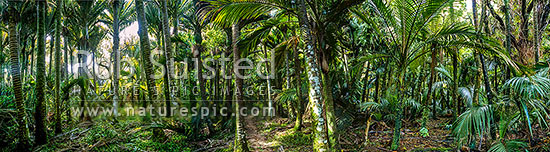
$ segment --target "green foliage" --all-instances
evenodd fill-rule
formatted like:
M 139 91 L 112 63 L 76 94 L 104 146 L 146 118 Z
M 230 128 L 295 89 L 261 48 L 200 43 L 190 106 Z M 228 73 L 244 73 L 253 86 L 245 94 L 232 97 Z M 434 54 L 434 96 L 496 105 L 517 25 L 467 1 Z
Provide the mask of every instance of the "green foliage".
M 424 127 L 420 129 L 419 132 L 422 137 L 428 137 L 429 135 L 428 129 Z
M 310 144 L 313 142 L 313 138 L 311 134 L 305 134 L 301 132 L 293 132 L 291 133 L 277 137 L 277 140 L 281 142 L 281 144 L 285 146 L 286 147 L 301 147 L 301 146 Z
M 521 151 L 525 148 L 528 147 L 528 143 L 522 142 L 520 141 L 511 140 L 507 141 L 503 141 L 505 142 L 499 141 L 492 145 L 488 151 L 489 152 L 508 152 Z
M 488 132 L 488 128 L 490 128 L 490 124 L 494 121 L 493 118 L 493 111 L 491 105 L 487 105 L 483 106 L 473 107 L 466 111 L 457 118 L 453 125 L 452 132 L 456 139 L 459 144 L 457 145 L 462 145 L 462 143 L 468 143 L 478 137 L 482 137 L 486 133 Z

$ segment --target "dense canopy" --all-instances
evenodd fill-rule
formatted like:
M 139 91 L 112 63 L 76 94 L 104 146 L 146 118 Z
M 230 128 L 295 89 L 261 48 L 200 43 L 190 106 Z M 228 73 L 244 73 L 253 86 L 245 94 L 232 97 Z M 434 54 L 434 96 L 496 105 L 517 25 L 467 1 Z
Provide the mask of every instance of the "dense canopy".
M 550 136 L 548 122 L 550 118 L 550 17 L 550 1 L 544 0 L 0 0 L 0 151 L 323 151 L 550 151 Z

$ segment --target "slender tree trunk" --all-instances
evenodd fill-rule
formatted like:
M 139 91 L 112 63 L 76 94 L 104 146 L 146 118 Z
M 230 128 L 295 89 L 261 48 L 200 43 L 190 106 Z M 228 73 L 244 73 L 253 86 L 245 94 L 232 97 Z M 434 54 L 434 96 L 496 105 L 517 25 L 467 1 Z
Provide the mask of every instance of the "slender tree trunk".
M 366 102 L 368 102 L 369 90 L 368 86 L 370 67 L 370 63 L 368 62 L 364 63 L 367 64 L 365 78 L 364 76 L 363 83 L 363 90 L 362 97 L 363 103 Z
M 140 38 L 141 56 L 144 66 L 145 77 L 147 88 L 148 94 L 148 100 L 151 101 L 156 99 L 154 91 L 155 91 L 155 86 L 154 82 L 152 78 L 153 74 L 152 69 L 152 64 L 150 59 L 151 55 L 150 48 L 150 43 L 148 33 L 148 24 L 146 19 L 145 18 L 144 4 L 143 0 L 136 0 L 136 11 L 138 19 L 139 29 L 138 33 Z M 151 118 L 147 118 L 150 116 L 147 116 L 143 119 L 147 122 Z M 144 105 L 146 105 L 149 103 L 146 101 L 144 101 Z
M 242 99 L 243 89 L 243 80 L 237 74 L 241 72 L 238 68 L 238 60 L 240 59 L 241 53 L 238 47 L 237 43 L 239 39 L 240 35 L 240 28 L 238 23 L 232 24 L 232 38 L 233 42 L 232 45 L 234 57 L 233 64 L 233 71 L 235 74 L 235 95 L 234 99 L 236 100 L 235 106 L 236 118 L 236 128 L 235 141 L 234 146 L 235 144 L 234 151 L 237 152 L 249 152 L 245 129 L 245 124 L 242 116 L 241 115 L 240 106 L 243 105 Z
M 55 37 L 55 49 L 56 47 L 55 54 L 55 101 L 56 99 L 55 108 L 55 114 L 56 112 L 55 121 L 56 119 L 55 128 L 55 133 L 58 134 L 62 132 L 61 123 L 61 103 L 60 92 L 61 70 L 61 35 L 60 37 L 61 31 L 61 12 L 63 8 L 62 4 L 63 0 L 57 0 L 57 10 L 55 14 L 56 18 Z
M 380 85 L 379 87 L 380 83 L 379 85 L 380 80 L 378 79 L 380 79 L 379 74 L 378 72 L 375 72 L 376 76 L 375 85 L 375 89 L 374 102 L 380 103 L 378 99 L 379 99 L 379 93 Z
M 435 69 L 437 62 L 437 57 L 436 59 L 437 54 L 437 50 L 435 49 L 435 45 L 434 43 L 430 49 L 432 49 L 431 55 L 430 72 L 430 79 L 428 85 L 427 100 L 424 101 L 424 105 L 429 105 L 427 104 L 432 103 L 433 107 L 432 110 L 432 118 L 435 119 L 436 117 L 435 100 L 433 100 L 432 96 L 432 90 L 433 84 L 435 81 L 435 77 L 436 72 Z
M 512 54 L 511 49 L 511 26 L 510 28 L 511 21 L 510 14 L 509 12 L 510 8 L 508 4 L 509 2 L 509 0 L 504 0 L 504 4 L 505 20 L 505 28 L 506 42 L 505 44 L 506 50 L 509 54 L 510 55 Z M 511 77 L 511 67 L 507 67 L 506 76 L 506 78 L 504 79 L 509 80 Z M 504 91 L 508 93 L 510 91 Z
M 206 107 L 204 106 L 209 107 L 209 103 L 207 100 L 206 87 L 206 83 L 203 76 L 203 64 L 201 56 L 201 54 L 203 51 L 201 30 L 203 30 L 199 27 L 197 27 L 194 31 L 194 37 L 196 44 L 192 47 L 193 52 L 193 56 L 196 61 L 198 85 L 200 90 L 200 95 L 199 108 Z M 211 122 L 209 117 L 207 116 L 203 116 L 199 112 L 198 119 L 199 119 L 198 124 L 199 126 L 202 122 L 203 117 L 204 118 L 208 126 L 209 133 L 212 134 L 214 130 Z
M 328 72 L 328 70 L 325 74 L 325 72 L 321 72 L 322 82 L 322 98 L 325 104 L 325 113 L 327 124 L 327 132 L 329 140 L 329 145 L 331 149 L 336 149 L 338 144 L 337 142 L 336 135 L 337 134 L 336 123 L 335 124 L 336 118 L 334 112 L 334 104 L 332 92 L 332 84 L 331 80 L 332 80 Z
M 31 56 L 30 58 L 31 62 L 30 60 L 31 64 L 30 67 L 26 66 L 24 66 L 25 69 L 29 69 L 27 70 L 30 71 L 30 73 L 29 71 L 30 75 L 34 75 L 34 73 L 32 69 L 33 69 L 35 62 L 35 58 L 34 60 L 35 55 L 34 55 L 36 51 L 35 50 L 35 40 L 32 40 L 31 46 L 31 50 L 30 54 Z
M 17 141 L 16 150 L 19 151 L 29 151 L 29 135 L 28 137 L 29 132 L 27 127 L 27 123 L 25 117 L 26 117 L 25 106 L 23 99 L 24 98 L 22 89 L 21 74 L 18 54 L 19 48 L 19 39 L 17 28 L 16 26 L 19 19 L 18 17 L 18 13 L 14 7 L 14 1 L 11 1 L 12 6 L 9 8 L 11 15 L 9 15 L 9 44 L 11 64 L 10 69 L 12 75 L 11 80 L 12 78 L 13 89 L 15 97 L 15 101 L 17 110 L 17 120 L 19 124 L 18 126 L 17 133 L 18 143 Z
M 46 108 L 44 104 L 45 98 L 45 80 L 46 82 L 45 73 L 45 27 L 47 8 L 46 10 L 47 4 L 46 0 L 38 2 L 39 8 L 38 46 L 37 59 L 36 69 L 37 73 L 36 78 L 36 94 L 37 100 L 35 110 L 36 110 L 35 115 L 35 144 L 40 145 L 45 144 L 47 141 L 46 127 L 44 123 L 45 119 Z
M 399 143 L 401 136 L 402 118 L 403 112 L 402 105 L 402 101 L 398 101 L 397 104 L 396 113 L 395 124 L 393 134 L 392 142 L 391 146 L 391 150 L 395 151 L 398 150 L 400 144 Z M 400 100 L 405 100 L 403 97 L 405 93 L 404 92 L 404 82 L 403 80 L 404 76 L 405 68 L 399 67 L 399 68 L 396 74 L 398 74 L 398 87 L 400 91 L 399 91 L 401 98 L 397 99 Z M 391 86 L 391 81 L 390 84 Z
M 268 74 L 266 79 L 267 83 L 266 95 L 268 100 L 268 116 L 271 117 L 275 116 L 274 113 L 273 106 L 273 102 L 271 96 L 271 89 L 270 89 L 272 84 L 271 83 L 271 79 L 274 79 L 270 77 L 270 72 L 274 72 L 275 71 L 270 71 L 270 65 L 268 61 L 266 64 L 266 70 Z M 267 51 L 264 43 L 264 56 L 267 60 Z M 271 56 L 273 57 L 275 55 L 273 50 L 272 52 L 271 50 Z M 290 111 L 289 112 L 290 114 Z
M 113 3 L 114 14 L 113 17 L 113 23 L 112 28 L 113 26 L 113 44 L 112 51 L 114 54 L 114 66 L 113 71 L 114 69 L 113 84 L 113 90 L 114 95 L 113 98 L 114 120 L 116 123 L 117 119 L 118 111 L 117 112 L 118 107 L 118 103 L 119 97 L 118 98 L 119 84 L 120 63 L 120 58 L 119 43 L 120 45 L 119 38 L 119 9 L 119 5 L 120 1 L 118 0 L 114 0 Z
M 65 65 L 63 65 L 65 69 L 65 73 L 63 79 L 66 80 L 68 79 L 69 75 L 69 67 L 70 69 L 69 64 L 70 64 L 69 59 L 69 53 L 68 44 L 69 46 L 68 41 L 68 36 L 64 34 L 63 39 L 64 54 L 64 58 L 63 59 Z M 63 3 L 62 5 L 64 5 Z M 71 56 L 72 58 L 72 55 Z
M 53 62 L 54 56 L 54 47 L 56 39 L 55 40 L 54 34 L 50 33 L 51 37 L 49 44 L 50 44 L 50 48 L 48 68 L 47 78 L 49 79 L 49 77 L 53 75 L 52 71 L 52 67 L 54 66 Z M 47 30 L 51 31 L 50 29 Z
M 171 37 L 170 32 L 168 10 L 167 1 L 169 0 L 163 0 L 161 1 L 162 5 L 162 18 L 163 26 L 162 31 L 163 29 L 164 36 L 163 40 L 164 40 L 163 47 L 165 55 L 165 61 L 166 59 L 165 67 L 166 71 L 165 72 L 164 81 L 165 105 L 166 103 L 167 117 L 171 117 L 171 93 L 171 75 L 173 72 L 173 65 L 172 52 Z
M 317 56 L 314 49 L 315 44 L 312 37 L 312 31 L 310 27 L 310 22 L 308 21 L 305 0 L 299 0 L 300 10 L 299 14 L 298 12 L 301 31 L 306 32 L 303 34 L 306 44 L 305 56 L 306 60 L 309 85 L 309 97 L 310 103 L 312 107 L 311 111 L 312 123 L 313 121 L 312 127 L 314 128 L 313 137 L 313 151 L 330 151 L 329 146 L 327 134 L 325 120 L 323 116 L 324 104 L 321 102 L 323 101 L 321 93 L 321 81 L 320 71 L 317 60 Z
M 302 73 L 301 66 L 302 61 L 299 58 L 299 50 L 295 49 L 294 50 L 294 60 L 295 72 L 296 72 L 295 76 L 296 84 L 295 83 L 297 99 L 296 110 L 296 119 L 294 128 L 297 132 L 298 131 L 302 128 L 303 118 L 302 120 L 303 115 L 302 108 L 303 107 L 302 102 L 302 97 L 301 86 L 302 88 L 301 73 Z
M 452 97 L 455 103 L 455 107 L 454 118 L 458 118 L 459 113 L 460 103 L 461 102 L 458 98 L 458 94 L 457 96 L 458 90 L 458 81 L 459 83 L 458 76 L 458 57 L 457 57 L 459 52 L 458 49 L 454 49 L 455 53 L 452 55 L 453 73 L 453 89 Z

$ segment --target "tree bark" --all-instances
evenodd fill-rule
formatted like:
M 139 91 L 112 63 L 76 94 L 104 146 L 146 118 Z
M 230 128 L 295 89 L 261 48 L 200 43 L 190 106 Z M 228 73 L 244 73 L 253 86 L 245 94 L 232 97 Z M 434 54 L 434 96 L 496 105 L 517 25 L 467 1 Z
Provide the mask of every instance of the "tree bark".
M 28 151 L 30 146 L 29 141 L 29 132 L 27 127 L 26 114 L 25 109 L 24 96 L 22 90 L 21 73 L 19 61 L 19 38 L 17 28 L 16 26 L 19 21 L 18 13 L 14 7 L 14 1 L 11 1 L 12 5 L 9 9 L 10 14 L 9 17 L 9 39 L 10 59 L 12 63 L 10 66 L 10 70 L 12 75 L 11 80 L 12 78 L 13 89 L 15 98 L 15 102 L 17 110 L 17 120 L 19 124 L 17 130 L 17 137 L 19 142 L 17 142 L 16 149 L 18 151 Z
M 139 28 L 138 32 L 140 40 L 141 56 L 144 66 L 145 78 L 147 87 L 148 95 L 148 100 L 151 101 L 156 99 L 155 92 L 154 94 L 155 89 L 155 85 L 153 79 L 152 64 L 150 59 L 151 55 L 150 48 L 150 44 L 148 32 L 148 25 L 147 21 L 145 17 L 144 4 L 143 0 L 136 0 L 136 10 Z M 147 117 L 144 117 L 144 121 L 148 122 L 150 120 L 149 116 L 145 116 Z M 148 101 L 144 101 L 144 106 L 148 105 Z
M 165 104 L 167 112 L 167 117 L 171 117 L 171 103 L 171 76 L 173 72 L 173 65 L 172 50 L 170 28 L 168 12 L 167 0 L 161 0 L 162 6 L 162 26 L 163 34 L 164 38 L 163 39 L 164 41 L 163 46 L 165 58 L 165 65 L 164 84 Z
M 118 110 L 117 112 L 118 104 L 118 98 L 119 82 L 120 62 L 120 58 L 119 43 L 120 45 L 119 38 L 120 40 L 119 33 L 119 3 L 121 3 L 117 0 L 113 0 L 113 7 L 114 13 L 113 18 L 113 26 L 112 24 L 113 30 L 113 42 L 112 53 L 114 53 L 114 66 L 113 71 L 114 69 L 113 82 L 113 95 L 114 93 L 113 100 L 113 106 L 114 119 L 115 123 L 117 120 Z
M 312 126 L 314 130 L 313 137 L 313 151 L 329 151 L 329 145 L 327 135 L 325 120 L 323 116 L 324 106 L 322 97 L 321 92 L 321 79 L 320 72 L 317 60 L 317 56 L 314 49 L 314 42 L 312 37 L 312 33 L 307 16 L 306 6 L 304 0 L 300 0 L 299 4 L 301 8 L 299 14 L 298 12 L 301 31 L 303 31 L 306 44 L 306 48 L 305 53 L 307 69 L 309 85 L 309 99 L 312 106 L 311 115 L 313 122 Z
M 239 77 L 237 73 L 241 73 L 238 68 L 238 60 L 240 59 L 241 53 L 238 47 L 237 43 L 239 39 L 240 35 L 240 28 L 238 23 L 232 24 L 232 38 L 233 42 L 232 45 L 234 57 L 233 64 L 233 72 L 235 75 L 235 98 L 234 96 L 235 101 L 236 123 L 236 130 L 234 148 L 235 152 L 249 152 L 245 129 L 245 124 L 240 110 L 240 106 L 243 105 L 242 97 L 243 91 L 243 80 Z
M 45 122 L 45 118 L 46 108 L 44 104 L 45 98 L 45 83 L 46 79 L 45 74 L 45 31 L 46 17 L 47 9 L 46 11 L 47 4 L 46 0 L 38 2 L 39 8 L 39 13 L 38 41 L 37 39 L 38 45 L 37 59 L 36 70 L 37 73 L 36 78 L 36 98 L 37 96 L 35 111 L 36 109 L 35 116 L 35 144 L 40 145 L 47 143 L 47 138 Z
M 302 109 L 302 97 L 301 86 L 302 88 L 301 73 L 302 73 L 301 66 L 302 61 L 299 58 L 299 51 L 296 49 L 294 49 L 294 57 L 295 75 L 296 84 L 295 85 L 296 89 L 297 103 L 295 109 L 296 107 L 296 117 L 294 129 L 297 131 L 299 131 L 302 127 L 303 120 L 302 118 L 303 114 Z
M 55 36 L 55 74 L 55 107 L 55 114 L 56 112 L 55 120 L 55 134 L 58 134 L 62 132 L 61 123 L 61 105 L 60 92 L 61 70 L 61 35 L 60 37 L 61 31 L 61 12 L 63 8 L 62 4 L 63 0 L 57 0 L 56 4 L 58 8 L 55 14 L 56 19 Z

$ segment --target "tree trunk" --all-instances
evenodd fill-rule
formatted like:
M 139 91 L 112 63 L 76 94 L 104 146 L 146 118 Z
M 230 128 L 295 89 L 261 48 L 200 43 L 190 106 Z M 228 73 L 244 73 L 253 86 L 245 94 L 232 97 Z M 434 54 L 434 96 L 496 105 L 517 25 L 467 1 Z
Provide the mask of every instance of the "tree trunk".
M 424 101 L 424 105 L 429 105 L 427 104 L 432 103 L 433 106 L 432 111 L 432 118 L 436 118 L 435 100 L 433 100 L 432 95 L 433 90 L 432 88 L 435 81 L 436 73 L 435 69 L 437 62 L 436 55 L 437 57 L 437 50 L 435 50 L 435 45 L 434 43 L 430 49 L 432 49 L 431 55 L 430 72 L 430 79 L 428 85 L 427 99 Z
M 363 90 L 362 97 L 363 103 L 366 102 L 368 102 L 369 94 L 369 90 L 368 86 L 369 78 L 368 80 L 369 76 L 370 68 L 370 64 L 367 60 L 366 64 L 367 64 L 365 78 L 364 76 L 363 83 Z
M 197 27 L 194 31 L 194 37 L 196 44 L 192 46 L 194 60 L 195 58 L 196 60 L 197 74 L 198 84 L 200 91 L 200 95 L 199 108 L 206 107 L 204 106 L 209 107 L 209 103 L 207 100 L 206 87 L 206 83 L 203 76 L 203 64 L 201 56 L 201 52 L 202 54 L 204 47 L 203 49 L 202 42 L 201 27 Z M 202 119 L 204 118 L 207 124 L 209 134 L 212 134 L 214 130 L 211 122 L 209 117 L 207 116 L 203 116 L 200 112 L 198 115 L 198 125 L 202 124 Z
M 268 116 L 271 117 L 275 116 L 273 111 L 273 102 L 271 96 L 271 91 L 270 89 L 272 84 L 271 83 L 271 79 L 274 79 L 268 76 L 270 76 L 270 72 L 274 72 L 275 71 L 270 71 L 270 65 L 268 61 L 266 64 L 266 70 L 268 74 L 267 77 L 266 81 L 267 83 L 266 95 L 268 100 Z M 264 45 L 264 56 L 267 60 L 267 50 L 265 48 L 265 43 Z M 271 56 L 273 57 L 275 55 L 273 50 L 272 52 L 271 50 Z M 289 113 L 290 115 L 290 110 Z M 272 64 L 271 66 L 273 66 Z
M 302 61 L 299 58 L 299 50 L 295 49 L 294 50 L 294 57 L 295 75 L 296 84 L 295 85 L 296 89 L 297 103 L 295 109 L 296 107 L 296 119 L 294 128 L 297 132 L 298 131 L 302 128 L 303 119 L 302 118 L 303 114 L 302 109 L 302 94 L 301 89 L 302 85 L 301 78 L 301 65 Z
M 171 78 L 173 71 L 173 65 L 172 50 L 170 30 L 169 23 L 167 0 L 161 0 L 162 6 L 162 18 L 163 25 L 162 27 L 164 39 L 163 47 L 165 56 L 165 68 L 164 83 L 164 87 L 165 101 L 167 113 L 167 117 L 171 117 L 171 93 L 170 88 L 171 90 Z
M 303 35 L 306 43 L 306 47 L 305 54 L 307 69 L 309 85 L 309 98 L 312 109 L 311 108 L 312 126 L 314 129 L 313 136 L 313 151 L 329 151 L 329 145 L 327 135 L 325 120 L 323 116 L 324 104 L 322 103 L 321 88 L 321 81 L 320 71 L 317 60 L 317 56 L 314 49 L 315 44 L 312 37 L 312 31 L 310 27 L 310 22 L 308 21 L 305 0 L 300 0 L 299 3 L 301 9 L 299 13 L 298 12 L 301 31 L 305 32 Z
M 120 41 L 119 32 L 119 3 L 121 3 L 117 0 L 114 0 L 113 3 L 114 14 L 113 17 L 113 26 L 112 24 L 113 30 L 113 42 L 112 53 L 114 53 L 114 66 L 113 71 L 114 69 L 113 78 L 113 95 L 114 93 L 113 100 L 113 106 L 114 120 L 116 123 L 117 119 L 118 111 L 117 112 L 118 106 L 118 97 L 119 83 L 120 63 L 120 58 L 119 43 L 120 45 L 119 39 Z
M 17 110 L 17 120 L 19 124 L 17 130 L 17 137 L 19 142 L 17 142 L 16 149 L 18 151 L 28 151 L 30 146 L 29 141 L 28 131 L 26 119 L 25 104 L 23 100 L 24 96 L 22 90 L 21 74 L 18 54 L 19 48 L 19 38 L 16 25 L 19 19 L 18 17 L 18 13 L 14 7 L 14 1 L 11 2 L 13 5 L 9 9 L 11 14 L 9 18 L 9 39 L 10 59 L 12 63 L 10 69 L 12 75 L 11 80 L 12 78 L 13 89 L 15 98 L 15 102 Z
M 62 132 L 61 123 L 61 105 L 60 92 L 61 70 L 61 35 L 60 37 L 61 31 L 61 12 L 63 8 L 62 4 L 63 0 L 57 0 L 57 10 L 55 13 L 56 20 L 55 35 L 55 49 L 56 47 L 55 54 L 55 101 L 56 99 L 55 106 L 55 114 L 56 112 L 55 121 L 55 134 L 58 134 Z
M 136 0 L 136 10 L 139 27 L 139 29 L 138 33 L 140 38 L 141 56 L 142 60 L 144 64 L 144 69 L 147 88 L 148 94 L 148 100 L 151 101 L 156 99 L 154 91 L 155 91 L 155 85 L 152 76 L 153 76 L 151 59 L 150 44 L 148 32 L 148 24 L 146 19 L 145 18 L 144 4 L 143 0 Z M 151 119 L 147 116 L 143 119 L 147 122 Z M 145 106 L 149 103 L 146 101 L 144 101 L 144 106 Z
M 455 53 L 452 55 L 453 73 L 453 89 L 452 97 L 455 103 L 455 107 L 454 118 L 458 118 L 458 117 L 460 110 L 459 111 L 461 101 L 458 98 L 458 94 L 457 96 L 458 90 L 458 81 L 459 83 L 458 76 L 458 57 L 457 57 L 459 53 L 458 49 L 454 49 Z
M 37 73 L 36 78 L 36 94 L 37 100 L 35 110 L 36 110 L 35 115 L 35 144 L 40 145 L 47 143 L 47 138 L 45 122 L 45 114 L 46 112 L 44 103 L 45 99 L 45 80 L 46 82 L 45 73 L 45 30 L 47 7 L 47 1 L 38 1 L 39 9 L 39 13 L 38 41 L 37 39 L 38 45 L 37 59 L 36 70 Z
M 402 105 L 402 101 L 398 101 L 397 104 L 396 113 L 395 124 L 393 134 L 392 143 L 390 148 L 392 149 L 390 150 L 397 151 L 398 149 L 400 144 L 399 143 L 401 137 L 401 133 L 402 121 L 401 119 L 403 114 Z M 399 80 L 398 84 L 399 92 L 401 95 L 402 96 L 404 96 L 404 88 L 403 90 L 404 84 L 403 77 L 405 69 L 406 68 L 401 68 L 397 71 L 398 76 L 398 80 Z M 405 99 L 401 97 L 402 98 L 396 99 L 399 100 L 405 100 Z
M 245 129 L 245 124 L 242 119 L 240 108 L 240 105 L 242 105 L 243 84 L 243 80 L 239 77 L 237 73 L 241 73 L 238 68 L 238 62 L 237 62 L 240 58 L 241 54 L 237 44 L 240 36 L 240 28 L 238 23 L 232 24 L 232 38 L 233 42 L 232 44 L 233 52 L 234 56 L 233 71 L 235 75 L 235 95 L 234 99 L 236 100 L 235 104 L 236 120 L 236 130 L 234 148 L 235 152 L 249 152 Z

